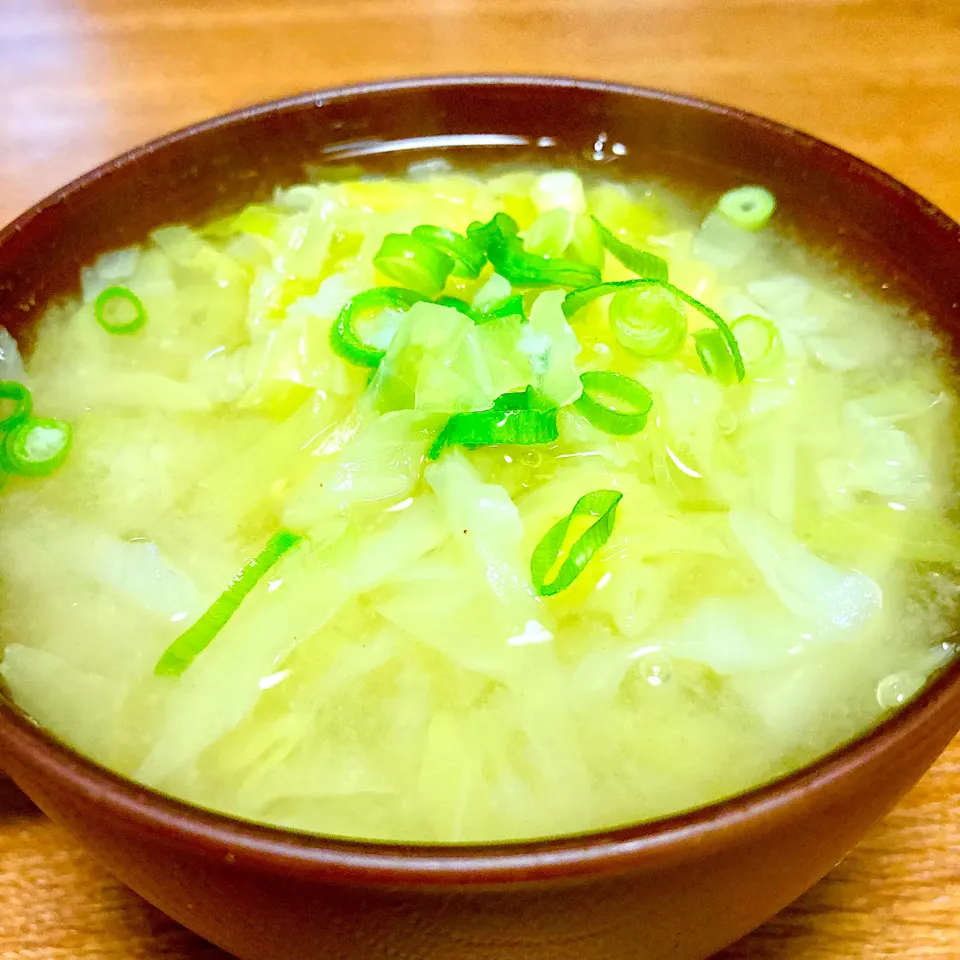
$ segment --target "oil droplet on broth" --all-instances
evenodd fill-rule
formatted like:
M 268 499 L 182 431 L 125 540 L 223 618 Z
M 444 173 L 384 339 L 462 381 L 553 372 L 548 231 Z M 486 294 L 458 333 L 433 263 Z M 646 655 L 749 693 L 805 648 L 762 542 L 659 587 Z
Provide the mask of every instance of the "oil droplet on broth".
M 904 671 L 890 674 L 878 682 L 876 689 L 876 698 L 879 705 L 885 709 L 892 709 L 901 705 L 914 696 L 923 684 L 923 678 L 918 677 L 914 674 Z
M 651 687 L 659 687 L 669 683 L 673 675 L 673 667 L 670 658 L 662 653 L 651 653 L 642 657 L 638 664 L 638 673 Z

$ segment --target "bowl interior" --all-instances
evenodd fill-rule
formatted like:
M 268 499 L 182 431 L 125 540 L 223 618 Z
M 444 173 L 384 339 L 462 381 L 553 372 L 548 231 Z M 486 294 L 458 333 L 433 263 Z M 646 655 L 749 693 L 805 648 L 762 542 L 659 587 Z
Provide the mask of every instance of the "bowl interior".
M 386 84 L 306 95 L 210 121 L 134 150 L 57 192 L 0 233 L 0 320 L 29 344 L 29 324 L 52 299 L 77 289 L 80 269 L 102 253 L 141 240 L 153 228 L 174 222 L 193 222 L 268 196 L 276 186 L 303 181 L 315 166 L 326 171 L 397 172 L 414 161 L 442 155 L 467 168 L 516 161 L 571 165 L 609 179 L 660 179 L 713 194 L 741 181 L 761 183 L 775 192 L 791 225 L 807 241 L 854 268 L 868 286 L 885 284 L 891 295 L 915 301 L 955 343 L 960 324 L 960 228 L 925 200 L 874 168 L 811 137 L 738 111 L 666 94 L 596 83 L 526 78 L 453 78 Z M 73 753 L 31 725 L 0 693 L 0 740 L 13 752 L 82 790 L 97 792 L 123 816 L 170 824 L 197 837 L 302 855 L 365 859 L 411 857 L 420 863 L 485 862 L 491 847 L 408 848 L 296 835 L 207 813 L 137 787 Z M 621 847 L 654 846 L 691 831 L 718 830 L 744 820 L 757 807 L 780 802 L 880 750 L 941 705 L 945 691 L 960 684 L 960 667 L 956 662 L 941 673 L 915 702 L 873 731 L 798 773 L 729 801 L 668 820 L 580 837 L 498 846 L 500 862 L 509 857 L 521 873 L 530 858 L 583 858 L 587 849 L 611 853 Z

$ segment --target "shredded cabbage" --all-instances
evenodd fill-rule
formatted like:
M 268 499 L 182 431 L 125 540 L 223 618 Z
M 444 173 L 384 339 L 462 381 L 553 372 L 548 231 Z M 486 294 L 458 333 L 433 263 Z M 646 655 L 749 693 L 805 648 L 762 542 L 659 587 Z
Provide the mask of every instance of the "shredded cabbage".
M 913 695 L 952 654 L 960 593 L 954 384 L 937 340 L 917 313 L 864 291 L 777 231 L 777 219 L 754 231 L 654 183 L 614 184 L 562 169 L 509 168 L 477 175 L 428 158 L 403 177 L 366 176 L 358 167 L 331 169 L 203 226 L 166 225 L 141 245 L 105 254 L 81 271 L 79 295 L 45 311 L 24 364 L 14 340 L 0 327 L 0 379 L 29 383 L 39 410 L 72 423 L 71 457 L 46 479 L 0 475 L 0 677 L 35 720 L 120 773 L 211 809 L 311 832 L 404 842 L 504 841 L 604 828 L 687 810 L 780 776 L 849 739 Z M 610 326 L 613 295 L 579 295 L 565 316 L 567 289 L 541 282 L 560 259 L 566 276 L 633 282 L 638 277 L 603 247 L 607 231 L 637 253 L 622 258 L 640 271 L 646 253 L 664 260 L 687 319 L 666 358 L 643 355 Z M 342 312 L 354 297 L 393 281 L 372 262 L 386 235 L 423 228 L 418 238 L 454 235 L 478 276 L 449 275 L 435 301 L 386 296 L 410 308 Z M 157 660 L 276 537 L 298 543 L 271 564 L 181 677 L 156 676 Z M 729 384 L 705 371 L 694 335 L 718 330 L 711 309 L 735 330 L 746 315 L 777 350 L 743 352 L 745 377 Z M 113 336 L 95 321 L 94 301 L 108 286 L 125 286 L 143 305 L 147 320 L 134 336 Z M 588 539 L 559 593 L 538 595 L 530 562 L 557 524 L 566 532 L 551 570 L 536 569 L 540 586 Z M 624 377 L 639 383 L 654 399 L 642 430 L 630 435 L 604 433 L 629 406 Z M 598 491 L 617 504 L 603 539 L 583 536 L 598 518 L 574 506 Z M 619 376 L 591 378 L 592 421 L 574 407 L 590 371 Z M 342 346 L 346 323 L 369 349 L 357 365 Z M 641 297 L 618 299 L 611 318 L 645 309 Z

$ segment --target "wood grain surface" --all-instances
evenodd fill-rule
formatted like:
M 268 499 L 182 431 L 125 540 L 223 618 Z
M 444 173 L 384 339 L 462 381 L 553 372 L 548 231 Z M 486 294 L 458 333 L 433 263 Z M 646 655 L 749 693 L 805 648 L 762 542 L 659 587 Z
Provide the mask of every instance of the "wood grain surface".
M 4 221 L 63 182 L 139 141 L 237 105 L 331 84 L 419 73 L 506 71 L 598 76 L 685 91 L 743 106 L 809 130 L 879 164 L 960 217 L 960 2 L 954 0 L 387 0 L 0 0 L 0 221 Z M 960 959 L 960 753 L 957 741 L 917 789 L 819 886 L 778 918 L 722 955 L 724 960 Z M 225 955 L 184 931 L 111 880 L 70 838 L 40 815 L 8 781 L 0 780 L 0 960 L 213 960 Z

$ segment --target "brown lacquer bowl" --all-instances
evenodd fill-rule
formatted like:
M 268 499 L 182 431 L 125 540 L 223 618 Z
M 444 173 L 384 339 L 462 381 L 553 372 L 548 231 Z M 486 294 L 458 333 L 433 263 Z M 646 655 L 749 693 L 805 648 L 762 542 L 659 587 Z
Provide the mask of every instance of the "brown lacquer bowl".
M 337 840 L 267 828 L 194 808 L 118 777 L 59 743 L 0 696 L 0 764 L 41 808 L 72 831 L 119 878 L 181 923 L 246 960 L 363 960 L 429 958 L 501 960 L 699 960 L 757 926 L 820 879 L 927 769 L 960 726 L 960 662 L 953 662 L 917 698 L 873 730 L 800 772 L 731 800 L 668 819 L 601 833 L 506 845 L 404 846 Z M 0 320 L 21 337 L 48 300 L 76 287 L 79 269 L 102 252 L 141 240 L 152 227 L 197 218 L 265 196 L 276 184 L 301 180 L 308 165 L 357 162 L 367 169 L 394 170 L 440 152 L 468 165 L 521 159 L 576 164 L 613 178 L 662 176 L 706 190 L 744 180 L 771 187 L 795 230 L 921 305 L 955 344 L 960 338 L 960 227 L 922 198 L 876 169 L 807 135 L 739 111 L 654 91 L 570 80 L 477 77 L 406 81 L 311 94 L 214 119 L 127 153 L 46 199 L 0 233 Z

